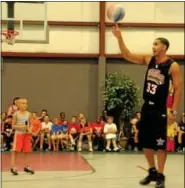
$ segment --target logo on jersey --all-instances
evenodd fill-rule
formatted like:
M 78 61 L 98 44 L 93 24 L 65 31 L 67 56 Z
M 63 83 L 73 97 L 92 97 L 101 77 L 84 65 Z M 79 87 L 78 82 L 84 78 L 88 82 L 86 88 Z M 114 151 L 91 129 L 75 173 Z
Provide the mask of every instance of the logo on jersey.
M 157 69 L 149 69 L 148 72 L 147 79 L 148 81 L 152 81 L 156 83 L 157 85 L 161 85 L 164 84 L 164 80 L 165 78 L 163 74 L 161 74 L 161 71 Z

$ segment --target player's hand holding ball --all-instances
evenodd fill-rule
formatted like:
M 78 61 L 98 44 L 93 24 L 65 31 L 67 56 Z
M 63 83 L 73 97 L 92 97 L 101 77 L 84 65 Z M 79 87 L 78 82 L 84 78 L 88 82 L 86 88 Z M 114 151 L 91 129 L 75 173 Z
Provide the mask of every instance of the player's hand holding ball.
M 112 31 L 116 38 L 119 39 L 121 37 L 121 33 L 119 28 L 117 22 L 121 21 L 124 17 L 125 15 L 125 11 L 123 7 L 121 6 L 123 5 L 117 4 L 112 4 L 114 5 L 110 5 L 107 10 L 107 16 L 109 19 L 110 20 L 114 22 L 115 23 L 115 27 L 114 25 Z
M 121 33 L 119 28 L 117 24 L 116 23 L 114 27 L 113 25 L 112 31 L 115 37 L 118 39 L 121 37 Z

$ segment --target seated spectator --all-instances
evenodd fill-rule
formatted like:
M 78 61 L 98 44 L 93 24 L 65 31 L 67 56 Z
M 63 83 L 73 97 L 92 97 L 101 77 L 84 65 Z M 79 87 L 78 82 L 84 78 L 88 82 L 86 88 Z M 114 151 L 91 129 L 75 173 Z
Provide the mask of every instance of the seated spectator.
M 42 123 L 44 121 L 44 117 L 48 114 L 47 110 L 43 109 L 40 113 L 40 116 L 38 118 Z
M 2 112 L 1 115 L 1 123 L 4 123 L 7 117 L 7 113 L 6 112 Z
M 5 147 L 4 149 L 4 134 L 3 136 L 4 128 L 4 124 L 6 120 L 7 114 L 6 112 L 2 112 L 1 115 L 1 133 L 0 146 L 2 151 L 4 151 Z
M 174 124 L 168 125 L 167 134 L 167 151 L 170 152 L 174 152 L 175 150 L 175 137 L 177 133 L 177 128 L 178 126 L 176 122 L 172 123 Z
M 82 151 L 82 143 L 84 138 L 87 138 L 88 139 L 89 151 L 91 152 L 93 151 L 92 144 L 92 129 L 91 124 L 87 122 L 86 118 L 81 118 L 80 125 L 80 131 L 79 140 L 78 147 L 78 151 Z
M 131 147 L 131 150 L 138 151 L 138 124 L 140 120 L 141 116 L 140 112 L 136 112 L 135 117 L 131 119 L 130 123 L 131 127 L 131 136 L 128 141 L 128 145 L 129 143 Z
M 41 128 L 40 143 L 40 148 L 41 152 L 43 150 L 44 138 L 46 135 L 48 144 L 48 149 L 46 149 L 50 151 L 51 149 L 51 137 L 50 135 L 52 123 L 51 124 L 49 115 L 46 115 L 44 118 L 44 120 L 41 125 L 42 125 Z
M 75 144 L 76 146 L 75 140 L 78 138 L 80 130 L 80 124 L 77 123 L 77 117 L 75 116 L 73 116 L 70 123 L 69 122 L 68 129 L 68 134 L 70 142 L 72 145 L 71 151 L 72 150 L 74 150 Z
M 65 119 L 65 112 L 60 112 L 60 118 L 58 122 L 59 125 L 62 125 Z
M 111 147 L 110 149 L 111 143 L 113 144 L 114 151 L 119 151 L 119 149 L 116 143 L 117 134 L 116 136 L 117 131 L 117 127 L 113 122 L 113 118 L 112 116 L 108 116 L 107 118 L 107 122 L 104 127 L 104 133 L 106 136 L 106 140 L 107 142 L 106 147 L 106 151 L 111 151 Z
M 68 137 L 69 139 L 68 132 L 68 124 L 67 120 L 64 120 L 63 124 L 62 124 L 60 129 L 61 133 L 59 136 L 59 138 L 61 142 L 61 144 L 63 149 L 67 149 L 68 150 L 69 149 L 68 145 L 69 147 Z
M 182 113 L 182 118 L 178 125 L 179 126 L 178 130 L 179 128 L 178 133 L 178 142 L 180 145 L 180 151 L 181 151 L 185 152 L 185 113 Z
M 33 148 L 33 150 L 36 150 L 36 147 L 39 142 L 40 138 L 40 132 L 42 127 L 41 122 L 38 118 L 36 111 L 35 113 L 34 111 L 31 115 L 31 126 L 32 138 L 33 144 L 32 142 Z
M 83 113 L 79 113 L 78 118 L 78 123 L 82 122 L 81 121 L 81 119 L 85 118 L 85 115 Z
M 51 138 L 53 147 L 53 151 L 58 151 L 59 149 L 59 139 L 60 125 L 58 123 L 58 118 L 54 118 L 53 121 L 53 123 L 51 127 Z
M 96 120 L 93 124 L 92 122 L 93 136 L 92 134 L 93 139 L 93 143 L 94 147 L 96 144 L 97 146 L 98 151 L 103 151 L 105 146 L 105 142 L 104 144 L 105 139 L 103 129 L 104 131 L 104 124 L 101 120 L 101 118 L 99 115 L 96 119 Z
M 102 120 L 104 123 L 104 125 L 107 121 L 107 116 L 108 118 L 107 111 L 105 110 L 103 110 L 102 115 Z
M 10 114 L 8 117 L 7 115 L 7 120 L 5 124 L 4 125 L 4 129 L 3 133 L 4 137 L 4 140 L 6 144 L 6 149 L 7 151 L 11 150 L 11 144 L 13 141 L 13 136 L 12 121 L 12 117 Z
M 13 104 L 9 106 L 7 115 L 10 116 L 8 115 L 13 115 L 18 109 L 18 104 L 20 97 L 15 97 L 13 100 Z

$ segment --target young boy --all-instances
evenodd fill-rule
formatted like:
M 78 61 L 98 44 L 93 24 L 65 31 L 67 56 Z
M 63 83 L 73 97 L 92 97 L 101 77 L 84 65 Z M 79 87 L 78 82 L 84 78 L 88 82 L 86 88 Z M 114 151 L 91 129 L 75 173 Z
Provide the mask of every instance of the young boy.
M 13 150 L 11 160 L 11 170 L 10 170 L 13 175 L 18 175 L 17 168 L 16 170 L 16 165 L 17 153 L 22 152 L 24 152 L 24 158 L 25 164 L 24 171 L 31 174 L 34 174 L 34 172 L 28 164 L 27 160 L 27 156 L 30 151 L 31 153 L 31 139 L 30 120 L 30 112 L 27 111 L 27 100 L 25 99 L 20 99 L 19 102 L 19 110 L 13 115 L 12 126 L 12 127 L 15 131 L 13 147 Z
M 75 141 L 78 137 L 80 130 L 80 124 L 77 123 L 77 118 L 76 116 L 72 116 L 71 122 L 69 123 L 68 128 L 68 134 L 70 142 L 72 145 L 71 150 L 74 150 L 74 147 L 76 143 L 75 142 Z
M 104 127 L 104 134 L 105 132 L 107 142 L 106 147 L 106 151 L 111 151 L 110 147 L 111 143 L 112 142 L 114 149 L 114 151 L 118 151 L 120 149 L 117 146 L 116 142 L 116 138 L 117 128 L 115 124 L 113 122 L 113 118 L 112 116 L 108 116 L 107 118 L 107 122 Z
M 53 147 L 53 151 L 58 151 L 59 149 L 59 136 L 58 138 L 59 134 L 60 125 L 58 123 L 58 118 L 54 118 L 53 121 L 53 123 L 51 127 L 51 138 Z
M 61 124 L 63 125 L 60 125 L 60 130 L 61 134 L 59 136 L 60 142 L 61 140 L 61 144 L 64 150 L 65 147 L 68 151 L 69 147 L 68 149 L 69 144 L 68 139 L 69 139 L 68 132 L 68 124 L 67 120 L 63 120 L 65 121 Z
M 51 151 L 51 130 L 52 122 L 51 124 L 49 115 L 45 115 L 44 118 L 44 120 L 41 125 L 42 126 L 41 130 L 40 141 L 40 151 L 43 151 L 44 139 L 45 135 L 47 138 L 48 143 L 48 147 L 47 151 Z

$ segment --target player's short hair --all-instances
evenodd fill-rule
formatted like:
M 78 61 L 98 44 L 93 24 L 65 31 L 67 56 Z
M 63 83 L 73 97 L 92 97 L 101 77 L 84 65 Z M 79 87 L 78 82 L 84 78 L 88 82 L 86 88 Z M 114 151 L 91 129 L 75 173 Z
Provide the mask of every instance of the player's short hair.
M 169 40 L 165 38 L 161 37 L 159 37 L 155 39 L 158 40 L 163 44 L 166 46 L 166 49 L 167 51 L 170 45 Z

